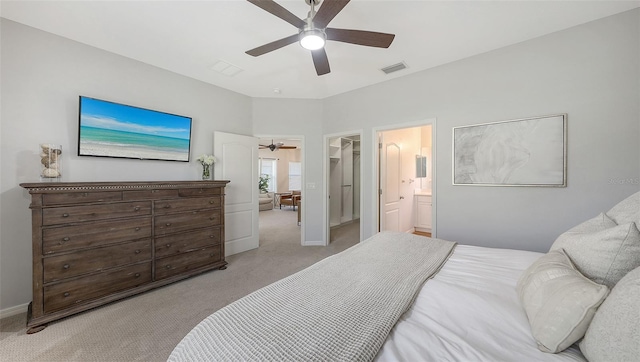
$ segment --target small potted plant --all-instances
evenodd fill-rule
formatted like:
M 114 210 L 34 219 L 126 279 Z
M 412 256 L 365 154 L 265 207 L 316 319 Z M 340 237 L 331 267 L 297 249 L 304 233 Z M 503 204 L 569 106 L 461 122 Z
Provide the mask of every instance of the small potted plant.
M 260 174 L 258 186 L 261 193 L 267 193 L 268 191 L 269 179 L 269 175 L 265 174 L 261 175 Z

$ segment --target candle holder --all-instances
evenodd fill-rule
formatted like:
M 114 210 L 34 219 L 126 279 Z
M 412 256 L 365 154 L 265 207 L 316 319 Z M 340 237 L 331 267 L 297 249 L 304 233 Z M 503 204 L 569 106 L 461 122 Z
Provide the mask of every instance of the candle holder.
M 41 170 L 40 175 L 42 179 L 53 180 L 59 180 L 62 175 L 62 161 L 61 157 L 62 151 L 62 146 L 55 144 L 44 143 L 40 145 Z

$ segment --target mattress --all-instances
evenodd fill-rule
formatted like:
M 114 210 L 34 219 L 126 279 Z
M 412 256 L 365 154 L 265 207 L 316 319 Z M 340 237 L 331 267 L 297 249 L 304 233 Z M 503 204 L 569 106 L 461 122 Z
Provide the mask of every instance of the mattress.
M 531 334 L 529 323 L 517 295 L 516 286 L 519 277 L 525 269 L 543 254 L 534 252 L 458 245 L 453 254 L 436 276 L 424 284 L 411 308 L 400 318 L 376 356 L 375 361 L 564 361 L 587 361 L 575 345 L 558 354 L 543 353 L 539 350 Z

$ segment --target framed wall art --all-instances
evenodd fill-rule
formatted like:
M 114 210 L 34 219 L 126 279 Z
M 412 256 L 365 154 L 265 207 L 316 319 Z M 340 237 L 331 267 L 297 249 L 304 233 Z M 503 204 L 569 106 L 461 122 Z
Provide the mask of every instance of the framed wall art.
M 456 127 L 453 128 L 453 185 L 502 186 L 531 186 L 566 187 L 567 133 L 567 114 L 558 114 L 538 117 Z

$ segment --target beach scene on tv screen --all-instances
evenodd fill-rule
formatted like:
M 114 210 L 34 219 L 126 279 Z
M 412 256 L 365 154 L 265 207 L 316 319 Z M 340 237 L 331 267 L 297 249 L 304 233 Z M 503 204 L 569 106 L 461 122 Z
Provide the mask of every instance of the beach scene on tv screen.
M 79 155 L 180 161 L 189 161 L 189 155 L 191 118 L 154 111 L 120 104 L 82 97 L 81 101 L 79 147 Z

